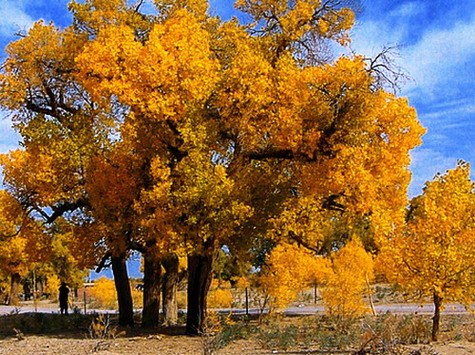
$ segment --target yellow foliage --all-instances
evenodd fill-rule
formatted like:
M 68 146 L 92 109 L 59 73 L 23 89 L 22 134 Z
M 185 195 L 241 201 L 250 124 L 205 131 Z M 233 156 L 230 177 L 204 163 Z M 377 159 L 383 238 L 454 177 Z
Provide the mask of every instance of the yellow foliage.
M 132 297 L 132 301 L 134 308 L 142 308 L 143 304 L 143 291 L 140 291 L 136 289 L 136 288 L 132 286 L 131 289 Z
M 95 33 L 106 26 L 112 23 L 117 24 L 127 24 L 135 26 L 138 29 L 142 31 L 148 29 L 148 22 L 144 16 L 135 11 L 134 6 L 128 6 L 127 1 L 125 0 L 89 0 L 78 2 L 73 0 L 68 4 L 68 9 L 73 13 L 76 26 L 83 29 L 87 29 L 88 32 Z
M 254 18 L 255 22 L 254 26 L 259 26 L 260 31 L 262 31 L 276 43 L 277 51 L 287 49 L 291 43 L 299 41 L 305 43 L 310 38 L 331 39 L 343 45 L 348 44 L 350 40 L 349 33 L 355 21 L 355 17 L 353 11 L 348 8 L 342 8 L 338 9 L 331 6 L 327 6 L 327 3 L 320 1 L 297 0 L 292 2 L 279 0 L 238 0 L 234 3 L 236 8 L 248 13 Z
M 369 283 L 373 278 L 373 259 L 371 255 L 364 250 L 361 242 L 357 239 L 353 239 L 346 245 L 333 255 L 332 260 L 332 272 L 328 274 L 321 294 L 325 307 L 327 313 L 331 315 L 350 319 L 358 317 L 368 312 L 368 308 L 362 297 L 368 292 Z
M 331 41 L 346 45 L 355 19 L 352 9 L 316 0 L 238 0 L 235 7 L 249 14 L 256 22 L 244 27 L 235 19 L 225 22 L 207 16 L 208 0 L 155 1 L 158 16 L 146 16 L 123 0 L 88 0 L 70 3 L 74 24 L 64 30 L 38 21 L 26 36 L 9 45 L 0 76 L 0 107 L 15 111 L 16 128 L 22 136 L 25 148 L 1 157 L 6 186 L 35 208 L 56 211 L 65 206 L 79 206 L 82 213 L 72 214 L 77 226 L 66 235 L 75 241 L 71 246 L 85 253 L 88 264 L 106 249 L 116 255 L 125 253 L 133 243 L 152 244 L 166 253 L 212 255 L 224 244 L 248 248 L 249 241 L 267 234 L 277 243 L 296 243 L 320 250 L 337 223 L 366 219 L 378 241 L 402 228 L 408 181 L 409 150 L 419 144 L 423 130 L 407 100 L 376 89 L 374 80 L 362 56 L 344 56 L 330 63 L 320 57 L 320 43 Z M 281 244 L 270 254 L 268 270 L 264 270 L 263 284 L 282 306 L 290 301 L 300 287 L 323 274 L 326 267 L 312 266 L 316 258 L 292 244 Z M 35 237 L 26 242 L 18 239 L 12 243 L 19 252 L 42 242 L 38 227 L 30 225 Z M 290 264 L 297 256 L 305 262 Z
M 53 275 L 48 276 L 46 286 L 43 291 L 50 294 L 52 299 L 57 299 L 59 291 L 59 288 L 61 284 L 61 281 L 57 275 L 51 274 Z
M 263 269 L 263 273 L 259 281 L 266 292 L 275 299 L 276 306 L 280 308 L 284 307 L 297 298 L 298 292 L 311 283 L 323 280 L 324 276 L 328 273 L 329 265 L 328 261 L 320 257 L 316 257 L 310 252 L 304 248 L 291 244 L 282 243 L 276 246 L 270 254 Z
M 118 305 L 117 300 L 117 292 L 115 286 L 114 280 L 109 279 L 103 276 L 100 277 L 100 278 L 94 281 L 94 286 L 90 288 L 90 294 L 93 307 L 96 307 L 106 309 L 117 309 Z M 135 308 L 140 308 L 143 303 L 143 292 L 138 290 L 131 284 L 132 301 Z
M 6 274 L 12 274 L 17 273 L 23 276 L 27 273 L 34 262 L 41 261 L 48 261 L 50 258 L 50 240 L 44 232 L 43 227 L 40 223 L 27 214 L 18 201 L 8 192 L 4 190 L 0 190 L 0 270 Z
M 242 290 L 250 287 L 250 282 L 247 277 L 241 276 L 243 277 L 240 277 L 236 280 L 235 287 Z
M 90 288 L 90 294 L 92 298 L 92 303 L 94 307 L 109 309 L 117 309 L 117 296 L 114 281 L 103 276 L 94 281 L 94 286 Z
M 148 37 L 148 41 L 143 45 L 134 39 L 134 29 L 126 25 L 106 27 L 100 31 L 96 39 L 87 45 L 83 53 L 76 58 L 80 71 L 79 78 L 91 94 L 98 100 L 115 95 L 124 103 L 143 113 L 149 113 L 159 120 L 164 118 L 179 117 L 204 100 L 217 79 L 216 64 L 211 58 L 208 33 L 204 31 L 191 13 L 182 10 L 176 12 L 163 23 L 155 24 Z
M 231 308 L 233 299 L 229 282 L 220 281 L 216 279 L 213 279 L 210 289 L 208 293 L 207 302 L 207 306 L 210 308 Z
M 0 235 L 2 239 L 5 239 L 16 234 L 17 228 L 21 222 L 21 216 L 22 214 L 21 207 L 11 194 L 4 190 L 0 190 Z
M 460 302 L 468 306 L 474 301 L 475 283 L 473 269 L 475 265 L 475 184 L 470 179 L 470 168 L 467 163 L 459 162 L 456 168 L 443 175 L 439 174 L 434 177 L 433 181 L 427 182 L 423 194 L 411 200 L 409 219 L 405 230 L 385 240 L 378 258 L 378 269 L 386 274 L 390 281 L 398 284 L 411 293 L 431 297 L 435 295 L 441 298 L 443 302 Z

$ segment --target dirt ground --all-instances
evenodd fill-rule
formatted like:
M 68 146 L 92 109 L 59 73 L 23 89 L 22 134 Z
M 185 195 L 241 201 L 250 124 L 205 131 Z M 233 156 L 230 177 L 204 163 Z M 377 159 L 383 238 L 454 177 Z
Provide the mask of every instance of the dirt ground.
M 76 315 L 62 316 L 57 314 L 35 313 L 0 315 L 0 354 L 22 355 L 61 354 L 98 354 L 102 355 L 129 354 L 145 355 L 150 354 L 170 355 L 181 354 L 219 354 L 239 355 L 254 354 L 356 354 L 354 345 L 352 350 L 341 350 L 349 348 L 336 347 L 323 349 L 318 347 L 320 343 L 314 337 L 308 346 L 299 339 L 287 347 L 274 346 L 268 342 L 275 342 L 287 335 L 284 330 L 291 326 L 297 326 L 300 331 L 307 329 L 314 335 L 317 318 L 307 317 L 286 317 L 267 323 L 258 324 L 253 320 L 254 327 L 268 335 L 264 339 L 257 334 L 244 338 L 238 338 L 213 353 L 213 337 L 206 338 L 184 336 L 184 326 L 151 330 L 145 330 L 139 327 L 119 329 L 113 326 L 117 320 L 111 319 L 111 330 L 106 338 L 92 338 L 90 327 L 93 316 Z M 412 345 L 397 345 L 389 351 L 379 346 L 374 354 L 429 355 L 456 355 L 475 354 L 475 321 L 472 314 L 444 316 L 442 325 L 440 342 L 428 343 L 427 337 L 422 336 L 419 343 L 396 343 Z M 395 340 L 393 332 L 410 339 L 416 333 L 427 333 L 427 326 L 431 316 L 421 316 L 393 318 L 382 316 L 386 323 L 377 323 L 386 325 L 386 335 Z M 382 334 L 385 330 L 378 328 L 374 334 Z M 366 346 L 366 351 L 359 354 L 371 354 Z M 400 326 L 407 328 L 405 332 Z M 230 329 L 235 329 L 239 332 L 239 327 Z
M 24 340 L 20 340 L 12 338 L 0 340 L 0 354 L 9 354 L 13 355 L 26 354 L 44 355 L 49 354 L 87 354 L 110 355 L 123 354 L 140 355 L 151 354 L 170 355 L 181 354 L 185 355 L 192 354 L 203 354 L 203 341 L 199 338 L 180 336 L 151 335 L 144 337 L 140 336 L 119 338 L 107 340 L 87 339 L 80 334 L 67 336 L 26 336 Z M 408 346 L 401 350 L 401 354 L 456 355 L 475 354 L 475 345 L 471 343 L 458 342 L 449 344 L 418 345 Z M 251 340 L 241 340 L 231 344 L 225 348 L 219 350 L 216 354 L 242 355 L 249 354 L 332 354 L 332 352 L 321 351 L 309 349 L 287 350 L 288 351 L 263 349 Z M 351 352 L 339 351 L 334 354 L 351 354 Z
M 78 334 L 78 337 L 70 336 L 26 336 L 24 340 L 20 340 L 11 338 L 0 341 L 0 354 L 9 354 L 13 355 L 24 354 L 33 354 L 38 355 L 45 354 L 78 354 L 76 355 L 89 354 L 112 355 L 119 354 L 135 354 L 139 355 L 146 354 L 161 354 L 165 355 L 184 354 L 203 354 L 203 343 L 201 338 L 197 337 L 153 335 L 146 336 L 124 337 L 109 340 L 87 339 Z M 266 351 L 259 349 L 258 345 L 249 341 L 238 341 L 217 352 L 217 354 L 269 354 L 273 351 Z

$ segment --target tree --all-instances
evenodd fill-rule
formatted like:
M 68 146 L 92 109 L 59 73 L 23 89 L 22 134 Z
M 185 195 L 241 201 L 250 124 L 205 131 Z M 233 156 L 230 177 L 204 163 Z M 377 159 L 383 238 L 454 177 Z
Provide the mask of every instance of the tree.
M 151 185 L 144 190 L 161 195 L 149 216 L 178 244 L 184 243 L 193 251 L 189 256 L 189 299 L 198 301 L 189 303 L 188 333 L 199 333 L 205 313 L 205 299 L 216 255 L 222 245 L 239 236 L 238 231 L 256 211 L 252 198 L 258 188 L 251 177 L 264 173 L 278 181 L 293 181 L 293 185 L 270 194 L 274 201 L 284 201 L 280 208 L 292 219 L 301 213 L 303 205 L 312 206 L 306 220 L 311 221 L 316 217 L 325 222 L 329 210 L 335 214 L 347 209 L 358 215 L 372 215 L 375 220 L 382 217 L 388 205 L 382 198 L 392 197 L 392 209 L 399 212 L 403 207 L 408 180 L 409 150 L 417 144 L 423 131 L 407 101 L 373 88 L 374 78 L 367 72 L 363 58 L 341 58 L 333 64 L 311 65 L 297 57 L 298 41 L 319 31 L 329 38 L 344 40 L 353 19 L 349 9 L 320 8 L 319 4 L 298 2 L 274 7 L 268 2 L 258 5 L 239 3 L 238 7 L 250 12 L 260 26 L 248 31 L 234 21 L 221 24 L 203 15 L 201 6 L 186 2 L 183 9 L 177 2 L 154 27 L 147 41 L 137 41 L 132 27 L 110 26 L 104 29 L 78 58 L 83 84 L 99 102 L 108 102 L 115 97 L 132 111 L 125 123 L 132 137 L 140 137 L 135 146 L 152 168 Z M 322 235 L 302 224 L 298 230 L 285 230 L 286 236 L 300 243 L 310 245 L 319 242 L 308 238 L 301 231 L 310 230 L 315 237 Z M 331 22 L 332 17 L 336 22 L 334 27 L 316 30 L 309 24 Z M 274 211 L 276 219 L 281 217 L 278 209 Z M 309 20 L 299 22 L 300 15 Z
M 62 218 L 59 218 L 47 231 L 51 240 L 51 253 L 48 264 L 50 265 L 50 273 L 56 275 L 60 282 L 65 282 L 70 286 L 77 289 L 81 287 L 89 272 L 88 266 L 93 264 L 96 258 L 89 258 L 84 255 L 84 247 L 80 245 L 80 241 L 74 235 L 76 227 Z
M 7 51 L 9 55 L 5 62 L 0 79 L 0 102 L 3 107 L 14 111 L 15 126 L 21 135 L 24 151 L 12 152 L 2 160 L 7 188 L 21 201 L 22 205 L 43 218 L 49 224 L 61 215 L 75 213 L 81 222 L 92 217 L 86 188 L 87 172 L 92 159 L 110 148 L 111 136 L 115 133 L 113 120 L 120 117 L 120 109 L 117 105 L 104 111 L 98 110 L 96 105 L 75 79 L 76 67 L 75 58 L 91 34 L 73 27 L 61 30 L 51 25 L 46 25 L 40 21 L 36 23 L 26 36 L 8 46 Z M 129 299 L 125 303 L 128 307 L 119 307 L 121 324 L 133 324 L 133 310 L 130 299 L 130 293 L 123 295 L 128 287 L 121 287 L 117 289 L 120 294 L 119 300 Z M 114 266 L 117 281 L 121 280 L 120 284 L 127 286 L 125 263 L 126 252 L 114 253 Z M 89 234 L 90 240 L 83 239 L 84 244 L 91 247 L 102 242 L 95 237 L 102 234 Z
M 290 302 L 296 299 L 299 292 L 316 280 L 323 281 L 331 271 L 331 266 L 329 260 L 322 257 L 317 257 L 307 249 L 293 244 L 286 244 L 284 243 L 277 246 L 272 250 L 262 271 L 263 273 L 259 280 L 260 284 L 268 295 L 274 298 L 276 307 L 281 308 L 287 306 Z
M 93 287 L 90 290 L 90 294 L 93 299 L 94 308 L 95 307 L 109 309 L 113 309 L 117 307 L 117 295 L 115 289 L 114 281 L 103 276 L 95 280 Z
M 0 269 L 3 274 L 8 275 L 11 281 L 10 286 L 10 292 L 8 300 L 8 304 L 17 304 L 19 300 L 19 290 L 21 279 L 33 268 L 35 263 L 47 258 L 51 247 L 49 239 L 39 223 L 38 223 L 25 212 L 18 201 L 10 194 L 6 191 L 0 189 Z
M 24 135 L 27 153 L 49 162 L 55 188 L 39 206 L 52 205 L 57 213 L 82 207 L 95 226 L 112 233 L 121 233 L 123 238 L 111 238 L 110 250 L 121 250 L 121 263 L 132 244 L 139 244 L 145 258 L 182 252 L 188 255 L 188 294 L 187 333 L 198 334 L 202 329 L 206 311 L 206 297 L 212 278 L 214 262 L 223 245 L 243 251 L 267 238 L 295 242 L 320 251 L 326 225 L 333 220 L 366 220 L 371 227 L 383 222 L 375 234 L 383 235 L 393 228 L 390 217 L 400 217 L 409 178 L 409 150 L 419 143 L 423 130 L 407 101 L 378 88 L 365 59 L 357 55 L 343 56 L 336 61 L 324 60 L 320 54 L 321 43 L 334 41 L 346 46 L 354 19 L 350 1 L 236 1 L 236 7 L 249 14 L 253 22 L 242 26 L 236 19 L 224 22 L 207 14 L 208 2 L 204 0 L 156 0 L 157 16 L 145 16 L 122 0 L 111 1 L 89 0 L 83 4 L 71 3 L 74 25 L 63 31 L 38 23 L 27 37 L 11 45 L 4 72 L 0 79 L 0 104 L 18 112 L 18 129 Z M 116 171 L 134 191 L 126 196 L 126 214 L 106 213 L 108 209 L 89 199 L 88 183 L 92 194 L 101 190 L 87 177 L 95 163 L 106 172 Z M 113 157 L 124 157 L 135 166 L 130 177 L 123 160 Z M 52 131 L 46 137 L 40 134 L 46 127 Z M 24 191 L 36 191 L 31 183 Z
M 217 80 L 217 64 L 209 51 L 209 36 L 200 25 L 194 15 L 184 10 L 176 10 L 166 22 L 156 24 L 150 34 L 148 42 L 143 45 L 136 41 L 131 28 L 110 27 L 99 33 L 98 37 L 77 60 L 84 69 L 84 84 L 100 102 L 115 95 L 134 111 L 125 124 L 128 129 L 124 141 L 132 137 L 132 146 L 142 154 L 141 159 L 150 169 L 151 184 L 144 189 L 144 202 L 148 204 L 152 195 L 156 205 L 146 209 L 150 213 L 145 218 L 155 218 L 156 233 L 173 238 L 165 242 L 166 246 L 183 243 L 183 238 L 188 241 L 184 248 L 195 252 L 189 254 L 189 290 L 193 291 L 189 298 L 189 317 L 197 317 L 198 325 L 193 324 L 191 332 L 196 332 L 201 328 L 212 269 L 212 264 L 220 247 L 218 240 L 227 232 L 247 209 L 238 202 L 230 204 L 226 202 L 235 190 L 222 165 L 216 166 L 212 160 L 212 153 L 209 149 L 213 139 L 207 131 L 208 119 L 200 110 Z M 100 63 L 90 63 L 93 57 L 120 64 L 109 68 L 109 73 L 103 73 L 105 67 Z M 121 45 L 120 52 L 112 43 L 118 41 Z M 148 69 L 152 62 L 157 63 L 153 71 Z M 201 210 L 202 218 L 196 218 L 196 213 Z M 104 79 L 110 75 L 110 86 Z M 166 91 L 168 95 L 163 95 L 160 86 Z M 135 138 L 140 131 L 140 142 Z M 179 225 L 186 227 L 180 230 Z
M 322 292 L 322 297 L 327 313 L 333 316 L 348 320 L 354 319 L 368 312 L 368 308 L 365 304 L 363 297 L 369 292 L 369 284 L 374 279 L 373 270 L 373 259 L 372 255 L 365 251 L 360 240 L 356 239 L 352 239 L 349 243 L 332 255 L 332 272 L 328 273 L 324 282 L 325 286 Z
M 460 161 L 454 170 L 449 170 L 444 174 L 437 174 L 432 181 L 426 183 L 423 194 L 412 199 L 408 214 L 407 228 L 393 235 L 384 242 L 379 257 L 379 265 L 390 281 L 398 284 L 408 291 L 421 297 L 432 297 L 435 307 L 432 331 L 432 338 L 435 342 L 438 336 L 440 312 L 446 302 L 460 302 L 469 307 L 473 300 L 475 280 L 473 270 L 475 266 L 475 199 L 474 183 L 470 179 L 470 169 L 468 164 Z

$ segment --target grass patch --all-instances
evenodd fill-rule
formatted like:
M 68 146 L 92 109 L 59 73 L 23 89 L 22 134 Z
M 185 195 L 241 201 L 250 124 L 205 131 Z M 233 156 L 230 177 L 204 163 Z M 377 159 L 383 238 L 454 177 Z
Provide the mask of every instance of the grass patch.
M 72 331 L 82 331 L 87 332 L 89 326 L 94 316 L 90 315 L 74 314 L 66 315 L 43 313 L 17 313 L 17 314 L 0 315 L 0 335 L 4 337 L 8 336 L 15 335 L 14 328 L 19 330 L 25 334 L 41 334 L 62 333 Z

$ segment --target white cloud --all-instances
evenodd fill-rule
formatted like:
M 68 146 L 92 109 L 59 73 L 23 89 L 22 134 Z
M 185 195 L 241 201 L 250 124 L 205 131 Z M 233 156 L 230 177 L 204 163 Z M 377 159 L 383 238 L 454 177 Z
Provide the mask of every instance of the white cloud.
M 419 2 L 404 3 L 390 12 L 373 20 L 358 23 L 352 33 L 352 48 L 357 52 L 369 56 L 374 56 L 378 54 L 383 47 L 398 45 L 403 44 L 404 39 L 410 35 L 409 30 L 409 25 L 410 21 L 414 21 L 414 17 L 424 11 L 424 5 Z
M 471 62 L 475 57 L 475 15 L 470 22 L 462 23 L 456 23 L 451 29 L 439 29 L 428 31 L 424 34 L 421 40 L 414 45 L 403 50 L 404 64 L 414 81 L 414 85 L 432 92 L 437 85 L 448 80 L 467 80 L 466 76 L 473 64 Z
M 399 17 L 405 17 L 407 18 L 415 16 L 424 12 L 425 6 L 427 4 L 424 4 L 420 2 L 408 2 L 402 4 L 398 7 L 390 12 L 389 14 L 390 16 Z
M 432 107 L 431 108 L 430 112 L 425 112 L 419 115 L 425 122 L 429 120 L 434 123 L 438 121 L 439 122 L 444 122 L 448 119 L 453 123 L 458 123 L 453 121 L 455 117 L 459 117 L 459 122 L 467 123 L 466 119 L 465 119 L 467 115 L 475 115 L 475 103 L 463 103 L 459 102 L 458 106 L 453 106 L 449 103 L 447 103 L 436 108 Z
M 430 130 L 427 134 L 428 137 L 430 137 L 430 141 L 432 145 L 439 146 L 446 146 L 450 144 L 452 140 L 448 135 L 440 133 L 434 133 Z M 422 141 L 426 140 L 425 136 L 424 136 Z
M 34 20 L 25 12 L 25 5 L 24 1 L 6 0 L 2 0 L 0 3 L 0 18 L 2 19 L 0 22 L 0 36 L 6 36 L 11 37 L 15 32 L 26 30 L 30 28 Z
M 458 99 L 439 101 L 440 102 L 435 102 L 431 104 L 431 108 L 435 110 L 444 110 L 455 109 L 464 111 L 465 110 L 472 110 L 474 104 L 472 99 L 470 98 L 456 98 Z
M 405 94 L 422 95 L 435 95 L 434 90 L 441 89 L 437 86 L 450 80 L 460 81 L 473 79 L 466 74 L 472 70 L 475 57 L 475 13 L 470 21 L 454 23 L 450 28 L 426 28 L 417 42 L 409 45 L 405 42 L 409 38 L 415 39 L 416 33 L 411 33 L 411 24 L 419 20 L 417 15 L 423 12 L 425 7 L 419 2 L 413 3 L 405 3 L 385 16 L 358 24 L 353 32 L 352 48 L 357 52 L 369 56 L 374 56 L 384 47 L 390 45 L 401 45 L 399 64 L 409 75 L 413 79 L 404 89 Z M 451 88 L 444 88 L 445 91 Z
M 356 25 L 353 31 L 352 38 L 352 44 L 351 46 L 353 50 L 366 56 L 373 57 L 380 52 L 383 47 L 399 44 L 404 37 L 407 30 L 407 28 L 401 26 L 391 29 L 388 23 L 384 21 L 368 21 L 357 25 Z

